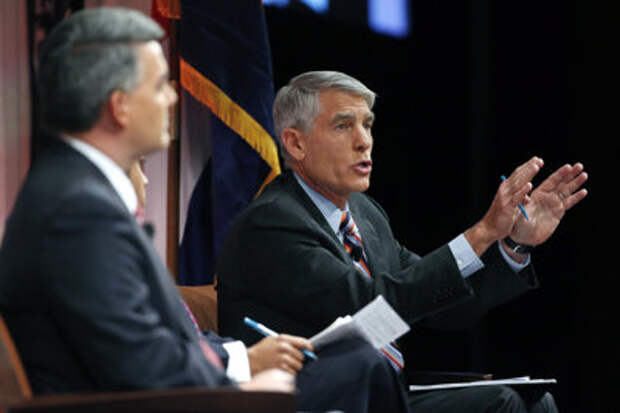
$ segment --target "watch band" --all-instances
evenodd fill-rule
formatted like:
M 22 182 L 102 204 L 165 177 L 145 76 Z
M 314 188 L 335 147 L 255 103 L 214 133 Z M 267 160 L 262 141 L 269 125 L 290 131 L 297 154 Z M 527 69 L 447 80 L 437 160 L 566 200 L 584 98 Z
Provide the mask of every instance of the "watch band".
M 508 236 L 508 237 L 504 238 L 505 243 L 515 252 L 517 253 L 524 254 L 530 253 L 534 248 L 534 246 L 530 246 L 521 244 L 518 243 Z

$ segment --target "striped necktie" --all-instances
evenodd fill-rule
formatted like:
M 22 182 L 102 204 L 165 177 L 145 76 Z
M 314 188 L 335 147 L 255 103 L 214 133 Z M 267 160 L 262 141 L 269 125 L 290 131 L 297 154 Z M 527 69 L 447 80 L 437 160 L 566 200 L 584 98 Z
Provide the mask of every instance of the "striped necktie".
M 364 250 L 360 233 L 351 215 L 347 210 L 342 215 L 339 229 L 343 234 L 343 241 L 345 249 L 351 256 L 355 265 L 360 272 L 367 277 L 371 278 L 371 274 L 367 265 L 367 257 Z
M 367 257 L 363 247 L 361 235 L 350 213 L 346 210 L 342 215 L 339 229 L 343 234 L 343 241 L 345 249 L 352 258 L 356 268 L 366 277 L 373 278 L 367 266 Z M 399 372 L 404 368 L 404 359 L 400 351 L 396 348 L 394 344 L 386 344 L 380 351 L 388 360 L 394 369 Z

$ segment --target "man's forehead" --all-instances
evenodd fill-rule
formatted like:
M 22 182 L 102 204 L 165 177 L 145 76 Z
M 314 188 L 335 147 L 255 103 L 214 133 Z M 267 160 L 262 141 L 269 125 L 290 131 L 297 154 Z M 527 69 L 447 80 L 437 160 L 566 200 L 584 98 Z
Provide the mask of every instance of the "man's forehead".
M 159 42 L 154 40 L 150 41 L 137 43 L 136 42 L 135 47 L 141 59 L 154 60 L 158 60 L 162 59 L 165 63 L 165 58 L 163 54 L 163 50 Z
M 156 76 L 166 76 L 168 72 L 168 65 L 163 53 L 163 49 L 158 41 L 152 40 L 147 42 L 137 43 L 136 48 L 141 64 L 143 73 L 152 73 Z
M 334 89 L 328 89 L 319 93 L 320 112 L 322 112 L 330 117 L 347 117 L 361 115 L 364 117 L 374 117 L 374 115 L 368 106 L 368 104 L 364 96 Z

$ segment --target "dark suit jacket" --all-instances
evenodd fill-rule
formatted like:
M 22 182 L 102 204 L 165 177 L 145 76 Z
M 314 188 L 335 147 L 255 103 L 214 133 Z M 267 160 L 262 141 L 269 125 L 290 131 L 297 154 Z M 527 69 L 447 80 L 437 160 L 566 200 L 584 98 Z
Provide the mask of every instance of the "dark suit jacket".
M 260 337 L 243 325 L 243 316 L 250 316 L 275 330 L 306 336 L 315 334 L 340 316 L 354 313 L 381 293 L 408 323 L 424 323 L 441 328 L 459 328 L 477 318 L 491 307 L 538 285 L 531 266 L 517 274 L 507 266 L 494 245 L 483 257 L 485 268 L 464 281 L 447 244 L 423 257 L 409 251 L 394 238 L 386 214 L 378 204 L 364 194 L 353 194 L 349 200 L 349 206 L 361 234 L 373 278 L 369 279 L 359 274 L 342 244 L 315 205 L 299 185 L 291 172 L 287 171 L 272 182 L 260 196 L 235 220 L 218 262 L 218 311 L 220 332 L 252 343 Z
M 214 386 L 231 384 L 225 375 L 206 361 L 198 344 L 198 336 L 185 312 L 172 279 L 148 239 L 104 175 L 85 157 L 61 141 L 57 141 L 35 162 L 21 190 L 8 223 L 0 252 L 0 308 L 15 341 L 35 392 L 109 391 L 123 389 L 184 386 Z

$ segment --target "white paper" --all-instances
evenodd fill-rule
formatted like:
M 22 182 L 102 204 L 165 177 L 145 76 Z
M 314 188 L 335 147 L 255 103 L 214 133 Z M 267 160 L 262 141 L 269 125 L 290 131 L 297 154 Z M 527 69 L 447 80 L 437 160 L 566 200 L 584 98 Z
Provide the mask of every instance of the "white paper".
M 353 317 L 354 320 L 368 338 L 370 342 L 375 348 L 379 349 L 392 342 L 410 330 L 409 326 L 398 314 L 380 294 L 373 301 L 356 313 Z
M 344 339 L 358 336 L 364 338 L 363 333 L 355 323 L 350 315 L 338 318 L 329 326 L 311 338 L 310 341 L 315 351 L 330 343 Z
M 362 337 L 378 349 L 395 340 L 411 329 L 394 310 L 380 294 L 378 297 L 359 311 L 352 317 L 349 315 L 337 319 L 329 326 L 310 339 L 315 351 L 330 343 L 347 338 L 358 337 Z
M 531 379 L 527 377 L 519 377 L 506 379 L 492 380 L 485 380 L 469 382 L 448 383 L 428 385 L 409 385 L 409 391 L 422 391 L 435 390 L 450 389 L 470 387 L 507 385 L 521 385 L 546 384 L 553 384 L 557 383 L 556 379 Z

